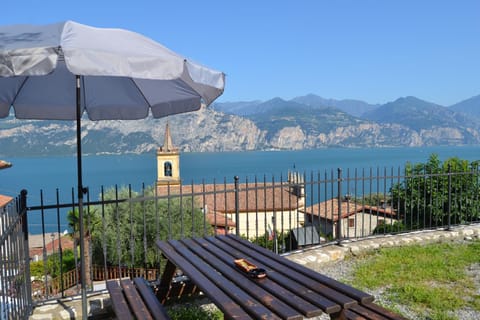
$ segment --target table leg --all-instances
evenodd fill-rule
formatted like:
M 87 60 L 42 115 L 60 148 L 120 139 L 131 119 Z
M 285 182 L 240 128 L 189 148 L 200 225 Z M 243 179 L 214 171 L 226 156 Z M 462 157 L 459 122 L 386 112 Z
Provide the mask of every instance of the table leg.
M 157 297 L 162 304 L 164 304 L 170 290 L 172 280 L 175 273 L 176 267 L 173 263 L 168 260 L 164 270 L 161 277 L 160 282 L 157 293 Z
M 359 315 L 354 313 L 351 311 L 347 309 L 342 309 L 341 311 L 331 314 L 330 315 L 330 319 L 333 320 L 358 320 L 365 319 L 365 318 Z

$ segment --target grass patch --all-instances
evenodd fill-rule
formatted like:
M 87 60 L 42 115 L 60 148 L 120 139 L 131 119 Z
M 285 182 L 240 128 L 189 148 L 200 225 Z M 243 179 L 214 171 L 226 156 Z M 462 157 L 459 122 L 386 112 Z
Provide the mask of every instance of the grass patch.
M 480 241 L 466 243 L 446 243 L 389 248 L 383 248 L 361 260 L 354 271 L 354 278 L 352 285 L 363 288 L 372 289 L 384 288 L 389 299 L 411 307 L 415 311 L 435 320 L 457 319 L 449 311 L 461 309 L 467 306 L 476 310 L 480 310 L 480 297 L 476 292 L 474 281 L 466 274 L 467 267 L 480 262 Z

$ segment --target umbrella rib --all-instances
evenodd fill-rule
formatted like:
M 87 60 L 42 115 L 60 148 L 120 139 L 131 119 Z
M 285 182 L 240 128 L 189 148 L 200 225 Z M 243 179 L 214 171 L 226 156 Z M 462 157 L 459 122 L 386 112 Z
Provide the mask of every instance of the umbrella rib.
M 134 78 L 129 77 L 128 79 L 134 84 L 135 88 L 137 88 L 138 91 L 141 95 L 146 103 L 146 106 L 147 104 L 149 110 L 148 113 L 150 113 L 151 106 L 147 99 L 146 98 L 143 92 L 138 86 L 135 81 Z
M 14 106 L 17 98 L 20 92 L 23 88 L 25 84 L 29 77 L 27 76 L 25 76 L 25 78 L 22 82 L 20 86 L 15 94 L 14 98 L 12 99 L 11 106 Z

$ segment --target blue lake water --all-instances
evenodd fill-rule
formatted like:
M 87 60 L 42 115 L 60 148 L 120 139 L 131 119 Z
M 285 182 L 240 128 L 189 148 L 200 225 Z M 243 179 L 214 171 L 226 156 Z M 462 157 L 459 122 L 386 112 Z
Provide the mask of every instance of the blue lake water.
M 234 176 L 238 175 L 242 181 L 246 178 L 252 179 L 255 175 L 261 180 L 265 175 L 268 181 L 273 176 L 278 177 L 282 174 L 285 178 L 288 171 L 296 170 L 307 174 L 340 168 L 344 170 L 349 169 L 403 167 L 407 162 L 418 163 L 425 163 L 431 154 L 438 154 L 442 161 L 452 157 L 457 157 L 471 161 L 480 159 L 480 146 L 462 147 L 382 148 L 340 149 L 335 148 L 295 151 L 269 151 L 202 153 L 182 153 L 180 159 L 180 171 L 183 183 L 217 182 L 232 181 Z M 54 202 L 57 188 L 61 191 L 61 198 L 71 199 L 71 190 L 77 186 L 76 156 L 65 157 L 27 157 L 2 159 L 13 163 L 13 167 L 0 171 L 0 194 L 15 196 L 23 189 L 28 190 L 28 206 L 40 204 L 40 190 L 43 190 L 44 201 L 48 203 Z M 83 185 L 89 187 L 92 194 L 99 194 L 100 186 L 108 187 L 116 185 L 122 186 L 130 184 L 134 190 L 140 190 L 142 185 L 152 185 L 156 182 L 157 173 L 155 153 L 138 155 L 108 155 L 83 157 Z M 34 216 L 30 222 L 38 227 L 38 218 Z M 65 226 L 65 218 L 61 217 L 63 229 Z M 33 233 L 42 232 L 37 228 Z

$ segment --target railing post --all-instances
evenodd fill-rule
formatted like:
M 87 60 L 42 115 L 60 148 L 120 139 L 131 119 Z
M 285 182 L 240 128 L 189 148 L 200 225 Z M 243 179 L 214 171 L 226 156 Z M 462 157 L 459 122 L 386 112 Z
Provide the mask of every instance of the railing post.
M 452 184 L 451 177 L 451 165 L 449 162 L 448 167 L 448 213 L 447 211 L 448 217 L 448 225 L 447 230 L 451 230 L 451 182 Z
M 339 243 L 340 243 L 341 237 L 342 225 L 341 221 L 342 215 L 342 169 L 338 168 L 337 186 L 338 190 L 338 194 L 337 198 L 338 204 L 338 217 L 336 229 L 336 235 L 338 242 Z
M 28 223 L 27 214 L 27 190 L 24 189 L 20 191 L 19 208 L 18 214 L 22 216 L 22 227 L 24 246 L 24 257 L 25 271 L 24 269 L 26 282 L 25 284 L 26 286 L 26 296 L 28 304 L 28 314 L 30 314 L 33 307 L 32 292 L 31 285 L 30 264 L 29 241 Z
M 60 219 L 60 208 L 59 204 L 60 204 L 59 190 L 57 187 L 56 191 L 57 217 L 57 223 L 58 245 L 59 257 L 58 259 L 59 263 L 60 275 L 59 280 L 60 278 L 60 285 L 61 295 L 63 299 L 65 296 L 65 292 L 63 277 L 64 272 L 63 269 L 63 251 L 61 238 Z M 54 244 L 54 242 L 53 241 L 52 244 L 52 248 Z
M 234 181 L 235 189 L 234 187 L 235 195 L 235 217 L 236 231 L 236 235 L 239 236 L 240 235 L 239 214 L 239 178 L 238 176 L 234 176 Z

